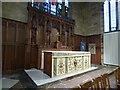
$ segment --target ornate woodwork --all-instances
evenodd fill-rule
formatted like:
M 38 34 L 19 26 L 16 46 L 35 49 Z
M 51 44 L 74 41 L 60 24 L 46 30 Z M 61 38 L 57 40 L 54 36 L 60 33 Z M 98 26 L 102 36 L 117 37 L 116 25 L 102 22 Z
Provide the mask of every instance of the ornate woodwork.
M 74 49 L 74 38 L 73 40 L 74 27 L 75 21 L 69 18 L 64 18 L 57 15 L 57 16 L 51 14 L 44 11 L 45 10 L 34 8 L 36 7 L 32 7 L 31 3 L 28 3 L 28 8 L 27 6 L 28 12 L 28 18 L 27 33 L 26 37 L 27 37 L 26 47 L 25 56 L 26 67 L 31 66 L 30 62 L 34 60 L 29 61 L 30 53 L 33 53 L 28 51 L 30 50 L 28 49 L 32 49 L 31 51 L 37 52 L 36 58 L 34 63 L 38 63 L 36 65 L 37 68 L 40 68 L 41 58 L 41 51 L 44 50 L 55 50 L 70 49 L 70 50 Z M 32 48 L 34 47 L 34 50 Z M 36 60 L 37 58 L 37 62 Z
M 32 8 L 30 4 L 29 3 L 27 8 L 28 10 L 28 23 L 21 22 L 9 19 L 2 18 L 2 66 L 3 72 L 6 71 L 10 70 L 23 69 L 35 67 L 40 68 L 41 66 L 41 55 L 42 50 L 80 50 L 80 41 L 84 41 L 88 43 L 95 43 L 96 45 L 96 53 L 95 55 L 91 55 L 92 57 L 92 63 L 99 64 L 101 63 L 101 43 L 100 35 L 90 36 L 84 36 L 76 35 L 73 33 L 75 21 L 69 18 L 67 18 L 59 17 L 59 15 L 55 16 L 45 12 L 46 11 L 42 11 L 35 8 Z M 60 42 L 55 42 L 58 41 Z
M 56 39 L 56 41 L 60 41 L 62 45 L 63 46 L 70 47 L 74 48 L 72 47 L 73 45 L 73 33 L 75 21 L 69 18 L 64 18 L 50 14 L 46 12 L 39 9 L 37 9 L 31 6 L 30 2 L 28 5 L 28 36 L 27 40 L 28 38 L 28 43 L 32 45 L 36 45 L 37 44 L 38 46 L 42 46 L 42 48 L 54 48 L 53 45 L 54 42 L 55 44 L 55 41 L 52 41 L 52 37 L 55 37 Z M 43 45 L 42 43 L 38 43 L 39 41 L 44 40 Z M 40 38 L 40 35 L 38 35 L 40 34 L 44 35 L 44 36 Z M 52 29 L 56 29 L 57 32 L 55 33 L 52 31 L 56 31 Z M 42 31 L 39 34 L 38 34 L 39 31 Z M 39 28 L 42 27 L 44 28 Z M 53 33 L 55 34 L 52 34 Z

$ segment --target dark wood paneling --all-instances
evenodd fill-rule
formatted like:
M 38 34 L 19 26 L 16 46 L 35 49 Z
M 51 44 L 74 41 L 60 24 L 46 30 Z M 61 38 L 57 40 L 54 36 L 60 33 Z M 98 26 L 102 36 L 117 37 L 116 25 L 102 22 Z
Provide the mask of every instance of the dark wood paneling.
M 31 63 L 30 59 L 31 61 L 31 46 L 30 45 L 26 45 L 25 48 L 25 62 L 24 67 L 26 68 L 30 68 Z
M 80 48 L 80 43 L 81 41 L 85 41 L 87 44 L 87 52 L 88 50 L 88 45 L 89 43 L 93 43 L 96 44 L 96 54 L 92 54 L 91 57 L 91 63 L 94 64 L 101 64 L 101 35 L 97 35 L 85 36 L 78 35 L 74 35 L 74 50 L 78 50 L 79 52 Z
M 16 38 L 16 24 L 11 22 L 9 22 L 8 24 L 7 33 L 6 31 L 7 42 L 12 43 L 14 43 Z
M 20 69 L 24 69 L 24 65 L 25 55 L 25 46 L 23 45 L 16 45 L 15 48 L 15 59 L 14 68 Z
M 38 26 L 37 37 L 37 44 L 40 46 L 44 47 L 44 27 L 42 26 Z
M 4 69 L 5 57 L 5 45 L 2 45 L 2 71 L 6 70 Z
M 93 64 L 101 64 L 101 35 L 94 35 L 90 36 L 88 36 L 86 37 L 87 43 L 87 44 L 92 43 L 96 44 L 96 54 L 92 54 L 91 57 L 91 59 Z
M 19 23 L 18 25 L 18 29 L 16 34 L 17 36 L 17 40 L 15 40 L 19 43 L 25 44 L 26 36 L 26 28 L 24 24 L 23 23 Z
M 48 74 L 50 77 L 51 75 L 51 71 L 52 73 L 51 69 L 52 71 L 52 53 L 50 52 L 45 52 L 44 55 L 44 72 Z
M 12 66 L 14 65 L 15 57 L 15 46 L 13 45 L 6 45 L 4 46 L 5 48 L 5 55 L 3 61 L 4 59 L 3 64 L 4 62 L 3 68 L 4 66 L 4 70 L 11 70 L 16 69 Z
M 41 47 L 38 47 L 38 57 L 37 68 L 39 68 L 40 70 L 41 66 L 41 61 L 42 55 L 42 51 Z
M 27 32 L 26 29 L 26 23 L 19 22 L 11 20 L 5 19 L 3 19 L 2 24 L 3 25 L 2 30 L 2 34 L 3 42 L 2 40 L 3 48 L 2 52 L 3 54 L 3 72 L 9 70 L 14 70 L 19 69 L 30 68 L 35 67 L 40 68 L 41 62 L 41 52 L 44 48 L 44 38 L 43 36 L 45 35 L 43 29 L 44 31 L 44 26 L 39 26 L 37 33 L 37 38 L 36 36 L 37 41 L 36 44 L 38 45 L 33 45 L 30 43 L 31 39 L 29 35 L 28 34 L 30 34 L 30 32 Z M 100 35 L 87 36 L 75 35 L 71 36 L 73 34 L 70 34 L 68 39 L 74 42 L 68 42 L 70 41 L 67 42 L 71 44 L 67 46 L 70 46 L 71 48 L 72 43 L 74 48 L 73 50 L 75 50 L 79 51 L 80 49 L 80 42 L 83 41 L 87 42 L 87 46 L 90 43 L 95 43 L 96 45 L 96 54 L 94 55 L 92 55 L 92 63 L 96 64 L 100 64 L 101 62 L 101 42 Z M 43 68 L 49 72 L 51 66 L 46 66 Z M 50 58 L 49 54 L 47 57 L 45 57 L 48 61 Z M 45 48 L 48 50 L 52 49 L 54 48 L 49 47 Z M 73 41 L 73 36 L 74 36 L 74 40 Z M 49 62 L 44 62 L 47 63 L 51 63 Z M 28 36 L 26 36 L 27 34 Z M 63 38 L 62 36 L 61 38 Z M 59 50 L 58 48 L 57 50 Z M 28 41 L 30 42 L 27 42 Z
M 38 64 L 38 49 L 37 46 L 26 45 L 25 52 L 25 68 L 37 68 L 41 67 L 37 65 L 40 65 L 39 63 L 42 63 L 39 61 L 39 62 Z M 41 61 L 41 58 L 40 59 Z
M 2 51 L 3 56 L 2 59 L 3 66 L 2 64 L 3 72 L 14 70 L 20 69 L 24 69 L 25 51 L 25 43 L 26 35 L 25 37 L 26 31 L 26 23 L 22 23 L 22 22 L 15 21 L 8 19 L 3 18 L 2 21 L 2 41 L 3 39 L 2 44 L 3 48 Z
M 85 36 L 77 35 L 75 33 L 74 38 L 74 50 L 80 51 L 80 43 L 81 41 L 85 41 L 86 43 L 86 37 Z
M 3 21 L 2 24 L 2 41 L 3 43 L 6 42 L 6 37 L 7 25 L 7 21 Z
M 38 59 L 38 51 L 37 46 L 32 46 L 31 49 L 31 67 L 36 67 L 37 69 L 37 65 L 38 61 L 37 63 Z

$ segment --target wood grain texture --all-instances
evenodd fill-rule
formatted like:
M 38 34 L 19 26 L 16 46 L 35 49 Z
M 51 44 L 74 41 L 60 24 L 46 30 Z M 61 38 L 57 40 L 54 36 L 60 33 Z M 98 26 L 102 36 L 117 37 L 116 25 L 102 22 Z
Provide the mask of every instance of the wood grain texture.
M 4 72 L 5 72 L 13 70 L 24 69 L 25 55 L 25 43 L 26 35 L 25 37 L 26 31 L 26 23 L 16 21 L 8 19 L 3 18 L 2 21 L 2 35 L 3 33 L 2 38 L 3 38 L 2 45 L 3 47 L 2 52 L 3 56 L 2 54 L 3 58 L 2 59 L 3 67 L 2 65 L 3 71 Z
M 96 44 L 96 54 L 92 54 L 91 56 L 91 60 L 93 61 L 90 61 L 94 64 L 101 64 L 101 35 L 93 35 L 91 36 L 87 36 L 86 38 L 87 44 L 92 43 Z
M 44 67 L 44 72 L 47 73 L 51 78 L 52 73 L 51 75 L 52 71 L 52 53 L 50 52 L 45 52 L 44 55 L 44 64 L 45 62 Z

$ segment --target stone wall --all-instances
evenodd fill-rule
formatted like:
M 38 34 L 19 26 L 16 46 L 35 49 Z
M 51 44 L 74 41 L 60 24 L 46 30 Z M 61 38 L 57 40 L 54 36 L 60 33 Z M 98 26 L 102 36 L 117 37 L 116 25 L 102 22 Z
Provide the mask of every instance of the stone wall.
M 28 18 L 27 9 L 27 2 L 3 2 L 2 5 L 2 17 L 5 18 L 11 19 L 14 20 L 23 22 L 27 22 L 27 16 Z
M 75 26 L 74 33 L 78 35 L 84 35 L 83 21 L 83 15 L 82 17 L 83 13 L 82 15 L 82 9 L 83 3 L 73 2 L 71 2 L 71 7 L 72 11 L 71 9 L 72 15 L 72 17 L 75 21 Z
M 102 17 L 103 19 L 102 10 L 102 3 L 98 2 L 99 3 L 91 2 L 93 3 L 87 2 L 86 3 L 76 2 L 72 3 L 74 2 L 71 3 L 72 7 L 72 18 L 75 19 L 76 23 L 75 29 L 74 33 L 77 34 L 81 35 L 86 36 L 92 35 L 99 34 L 103 33 L 103 24 L 102 24 L 103 22 Z

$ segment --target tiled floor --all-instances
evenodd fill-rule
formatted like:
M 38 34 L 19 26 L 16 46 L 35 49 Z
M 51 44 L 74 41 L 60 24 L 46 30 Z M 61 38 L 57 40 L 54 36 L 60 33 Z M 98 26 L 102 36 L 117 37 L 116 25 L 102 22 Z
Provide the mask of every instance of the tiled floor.
M 36 89 L 39 90 L 41 88 L 71 88 L 78 84 L 79 84 L 87 80 L 90 80 L 102 74 L 108 72 L 106 73 L 110 73 L 110 78 L 109 76 L 110 82 L 110 84 L 112 88 L 115 88 L 115 80 L 114 76 L 112 72 L 115 67 L 116 66 L 98 66 L 97 64 L 98 68 L 98 69 L 93 71 L 78 75 L 74 76 L 64 79 L 56 81 L 52 83 L 47 84 L 37 87 L 36 85 L 31 79 L 23 70 L 14 72 L 12 73 L 3 74 L 3 77 L 14 79 L 20 80 L 19 81 L 19 82 L 13 86 L 10 90 L 24 90 L 28 89 L 29 90 L 31 88 L 33 89 L 34 87 L 34 90 Z

